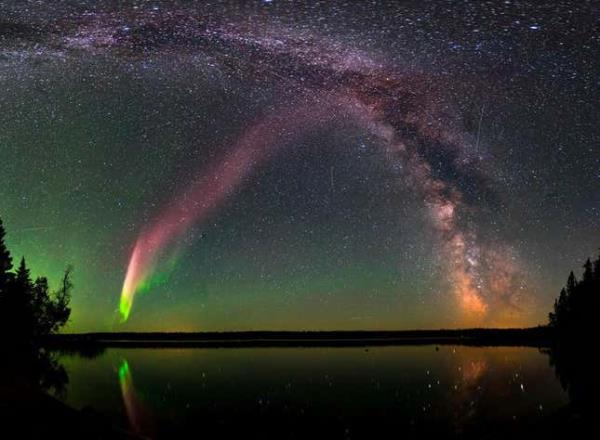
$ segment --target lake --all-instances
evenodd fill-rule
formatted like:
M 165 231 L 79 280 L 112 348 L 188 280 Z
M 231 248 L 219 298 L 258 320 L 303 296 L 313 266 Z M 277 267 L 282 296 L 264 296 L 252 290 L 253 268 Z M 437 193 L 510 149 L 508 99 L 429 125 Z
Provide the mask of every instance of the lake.
M 413 346 L 332 348 L 157 348 L 109 348 L 93 359 L 64 354 L 60 359 L 68 374 L 69 380 L 63 400 L 76 409 L 91 408 L 110 419 L 114 424 L 152 438 L 168 438 L 179 436 L 239 435 L 268 438 L 302 438 L 320 436 L 336 438 L 355 438 L 394 432 L 393 437 L 418 437 L 422 435 L 441 434 L 447 437 L 490 436 L 494 438 L 542 425 L 568 403 L 568 397 L 556 378 L 548 357 L 537 348 L 523 347 L 484 347 L 423 345 Z

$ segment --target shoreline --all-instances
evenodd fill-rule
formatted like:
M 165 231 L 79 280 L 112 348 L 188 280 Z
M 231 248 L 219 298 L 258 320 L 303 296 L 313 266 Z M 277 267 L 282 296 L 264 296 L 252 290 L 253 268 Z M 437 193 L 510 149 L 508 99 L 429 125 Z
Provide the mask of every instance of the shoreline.
M 552 330 L 547 327 L 532 327 L 534 328 L 506 329 L 412 330 L 390 331 L 268 331 L 163 333 L 159 332 L 133 332 L 62 334 L 51 336 L 44 341 L 44 345 L 50 348 L 105 347 L 156 348 L 186 347 L 193 348 L 278 347 L 345 347 L 368 346 L 425 345 L 518 346 L 546 347 L 550 345 Z

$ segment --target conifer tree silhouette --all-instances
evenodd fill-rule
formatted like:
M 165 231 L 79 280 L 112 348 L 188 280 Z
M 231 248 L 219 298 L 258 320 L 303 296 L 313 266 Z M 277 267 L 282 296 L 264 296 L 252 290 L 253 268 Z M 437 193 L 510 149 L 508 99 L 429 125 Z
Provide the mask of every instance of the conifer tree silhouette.
M 10 272 L 13 266 L 12 263 L 12 259 L 10 253 L 7 248 L 4 241 L 5 237 L 5 231 L 2 220 L 0 217 L 0 302 L 4 296 L 6 292 L 7 286 L 14 275 Z
M 72 288 L 71 276 L 72 270 L 69 266 L 65 272 L 58 290 L 51 292 L 49 287 L 48 280 L 44 277 L 39 277 L 32 281 L 30 270 L 27 266 L 25 258 L 21 258 L 18 268 L 13 273 L 12 258 L 5 242 L 6 233 L 0 218 L 0 338 L 12 345 L 36 345 L 43 337 L 56 332 L 67 323 L 70 315 L 69 301 Z
M 570 272 L 566 285 L 560 292 L 559 296 L 554 304 L 554 309 L 549 315 L 549 323 L 554 335 L 550 353 L 550 360 L 563 387 L 568 393 L 570 397 L 570 406 L 575 412 L 587 416 L 592 414 L 600 388 L 597 377 L 596 364 L 591 359 L 590 348 L 595 346 L 595 338 L 597 331 L 597 317 L 600 305 L 600 256 L 593 262 L 588 258 L 584 264 L 582 277 L 579 282 L 574 273 Z
M 595 317 L 598 312 L 598 307 L 600 303 L 600 256 L 593 262 L 588 258 L 583 266 L 582 280 L 578 280 L 572 270 L 569 275 L 565 286 L 560 292 L 559 296 L 554 304 L 554 309 L 549 315 L 549 325 L 555 329 L 555 335 L 562 337 L 576 335 L 580 338 L 587 336 L 587 331 L 592 331 Z

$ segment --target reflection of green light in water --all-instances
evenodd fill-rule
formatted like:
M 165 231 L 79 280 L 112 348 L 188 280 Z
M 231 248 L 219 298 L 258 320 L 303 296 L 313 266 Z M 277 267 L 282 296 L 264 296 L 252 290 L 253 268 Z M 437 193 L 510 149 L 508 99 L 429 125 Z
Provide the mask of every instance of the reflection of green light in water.
M 142 425 L 141 415 L 134 388 L 131 372 L 127 360 L 123 359 L 118 370 L 118 374 L 125 410 L 131 426 L 136 432 L 140 432 Z
M 121 382 L 125 381 L 130 374 L 130 371 L 129 366 L 127 360 L 123 360 L 119 368 L 118 373 L 119 379 Z

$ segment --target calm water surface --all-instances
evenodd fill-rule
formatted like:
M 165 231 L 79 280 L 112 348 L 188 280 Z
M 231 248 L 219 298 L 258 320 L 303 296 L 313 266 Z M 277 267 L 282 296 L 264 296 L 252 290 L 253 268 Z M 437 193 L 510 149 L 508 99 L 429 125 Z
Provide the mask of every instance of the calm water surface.
M 464 436 L 506 432 L 541 423 L 569 401 L 548 363 L 548 357 L 535 348 L 505 347 L 420 346 L 362 348 L 110 349 L 93 359 L 65 355 L 60 359 L 69 374 L 69 382 L 64 400 L 71 406 L 81 409 L 89 407 L 111 419 L 116 424 L 150 437 L 196 436 L 237 434 L 256 435 L 272 438 L 303 438 L 317 434 L 340 438 L 350 438 L 392 431 L 403 437 L 439 433 L 449 436 Z

